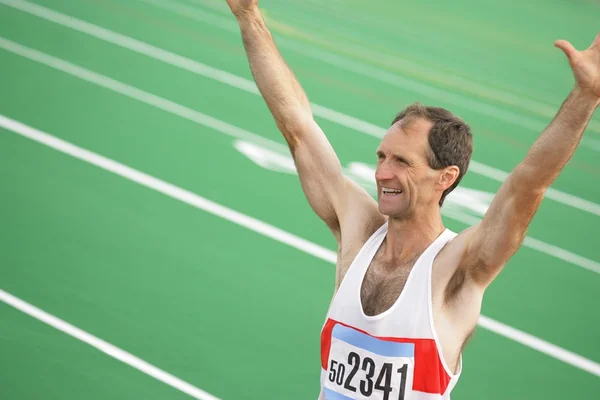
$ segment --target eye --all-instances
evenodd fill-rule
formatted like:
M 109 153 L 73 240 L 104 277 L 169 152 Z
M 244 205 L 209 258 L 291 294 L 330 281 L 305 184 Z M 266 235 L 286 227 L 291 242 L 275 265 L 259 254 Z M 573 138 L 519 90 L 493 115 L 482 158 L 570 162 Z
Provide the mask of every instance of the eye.
M 406 165 L 408 164 L 405 159 L 398 157 L 394 157 L 394 162 L 397 164 L 402 165 Z

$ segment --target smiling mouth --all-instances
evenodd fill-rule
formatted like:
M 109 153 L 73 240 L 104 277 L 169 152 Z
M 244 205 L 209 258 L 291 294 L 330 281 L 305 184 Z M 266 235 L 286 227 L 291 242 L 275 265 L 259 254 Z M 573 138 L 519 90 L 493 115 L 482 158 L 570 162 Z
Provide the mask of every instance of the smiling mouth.
M 383 195 L 390 196 L 397 196 L 403 193 L 403 191 L 399 189 L 397 189 L 382 187 L 382 191 Z

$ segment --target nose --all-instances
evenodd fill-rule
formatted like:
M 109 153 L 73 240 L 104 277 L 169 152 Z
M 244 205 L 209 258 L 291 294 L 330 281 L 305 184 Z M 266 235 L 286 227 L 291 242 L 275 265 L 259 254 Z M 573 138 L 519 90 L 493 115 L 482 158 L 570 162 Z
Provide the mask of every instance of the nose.
M 389 165 L 385 160 L 378 165 L 376 169 L 375 174 L 376 181 L 383 181 L 393 179 L 394 176 Z

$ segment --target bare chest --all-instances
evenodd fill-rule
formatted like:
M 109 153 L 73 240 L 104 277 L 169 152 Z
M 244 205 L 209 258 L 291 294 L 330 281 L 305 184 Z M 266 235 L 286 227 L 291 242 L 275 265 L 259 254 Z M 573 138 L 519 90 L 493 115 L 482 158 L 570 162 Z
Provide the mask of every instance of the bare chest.
M 414 265 L 413 261 L 391 265 L 374 258 L 364 277 L 361 287 L 361 301 L 364 313 L 369 316 L 377 315 L 387 310 L 396 302 L 403 291 L 410 273 Z

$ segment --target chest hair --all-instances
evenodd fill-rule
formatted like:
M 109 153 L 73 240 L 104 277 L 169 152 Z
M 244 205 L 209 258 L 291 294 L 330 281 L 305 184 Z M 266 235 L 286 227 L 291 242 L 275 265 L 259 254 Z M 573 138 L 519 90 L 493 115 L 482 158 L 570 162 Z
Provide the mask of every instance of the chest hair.
M 417 258 L 407 261 L 398 263 L 391 263 L 380 260 L 376 256 L 367 270 L 361 286 L 361 300 L 364 313 L 369 316 L 375 316 L 387 310 L 396 302 L 403 290 L 409 275 Z

